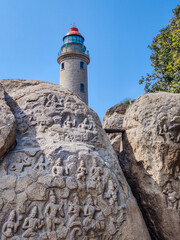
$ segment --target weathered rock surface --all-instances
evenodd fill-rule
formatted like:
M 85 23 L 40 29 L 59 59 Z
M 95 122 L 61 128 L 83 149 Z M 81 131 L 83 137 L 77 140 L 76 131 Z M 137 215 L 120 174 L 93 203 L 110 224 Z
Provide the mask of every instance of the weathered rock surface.
M 15 118 L 5 100 L 5 93 L 2 85 L 0 83 L 0 158 L 15 144 L 16 136 L 16 123 Z
M 124 155 L 120 157 L 121 166 L 142 210 L 151 234 L 154 240 L 180 240 L 180 154 L 180 94 L 161 93 L 156 93 L 146 94 L 139 98 L 127 111 L 124 120 L 123 126 L 126 130 L 123 140 Z
M 129 105 L 121 103 L 114 106 L 107 110 L 104 116 L 103 121 L 103 128 L 106 129 L 111 129 L 115 130 L 122 129 L 123 124 L 123 120 L 127 109 L 128 109 Z M 122 133 L 118 132 L 116 133 L 109 133 L 107 134 L 113 148 L 117 155 L 122 151 Z
M 45 82 L 25 80 L 4 80 L 0 82 L 8 94 L 6 100 L 11 107 L 17 122 L 17 146 L 5 156 L 0 166 L 0 225 L 1 239 L 23 240 L 27 239 L 34 240 L 38 239 L 45 240 L 75 239 L 82 240 L 89 239 L 116 240 L 151 240 L 140 211 L 122 172 L 115 154 L 103 129 L 98 116 L 77 97 L 70 92 L 60 90 L 58 85 Z
M 106 129 L 112 128 L 117 129 L 122 128 L 124 116 L 126 112 L 127 108 L 128 110 L 129 105 L 121 103 L 114 106 L 107 110 L 104 116 L 103 121 L 103 128 L 108 128 Z

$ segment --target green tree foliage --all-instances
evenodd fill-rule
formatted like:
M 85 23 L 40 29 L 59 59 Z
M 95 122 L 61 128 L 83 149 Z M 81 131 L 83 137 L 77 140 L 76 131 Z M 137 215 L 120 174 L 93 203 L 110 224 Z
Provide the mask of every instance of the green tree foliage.
M 130 105 L 131 101 L 131 98 L 126 98 L 119 103 L 122 103 L 128 105 Z
M 138 84 L 145 84 L 145 92 L 165 91 L 170 92 L 176 93 L 180 93 L 180 4 L 173 10 L 173 17 L 167 27 L 160 30 L 160 32 L 153 40 L 152 44 L 148 47 L 153 51 L 150 57 L 154 70 L 151 74 L 147 74 L 146 77 L 142 77 Z

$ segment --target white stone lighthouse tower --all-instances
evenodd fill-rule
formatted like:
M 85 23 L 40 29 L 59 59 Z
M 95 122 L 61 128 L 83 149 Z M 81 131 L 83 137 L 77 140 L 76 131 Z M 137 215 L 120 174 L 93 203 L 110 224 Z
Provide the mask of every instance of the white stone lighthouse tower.
M 79 33 L 78 28 L 74 27 L 71 27 L 68 33 L 64 36 L 63 41 L 63 45 L 61 48 L 60 52 L 59 52 L 57 60 L 60 65 L 60 86 L 62 86 L 67 89 L 68 89 L 78 96 L 88 105 L 88 89 L 87 68 L 88 63 L 89 64 L 90 60 L 88 52 L 86 52 L 86 48 L 84 45 L 84 37 Z

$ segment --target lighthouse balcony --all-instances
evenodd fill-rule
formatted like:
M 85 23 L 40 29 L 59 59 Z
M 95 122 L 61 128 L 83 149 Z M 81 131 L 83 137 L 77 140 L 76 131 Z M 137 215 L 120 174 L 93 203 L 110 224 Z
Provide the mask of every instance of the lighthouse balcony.
M 80 44 L 77 45 L 76 43 L 76 45 L 70 44 L 69 43 L 67 47 L 67 45 L 63 45 L 61 49 L 59 50 L 58 55 L 58 56 L 63 53 L 70 52 L 78 52 L 83 53 L 89 56 L 89 52 L 87 49 L 86 51 L 86 47 Z

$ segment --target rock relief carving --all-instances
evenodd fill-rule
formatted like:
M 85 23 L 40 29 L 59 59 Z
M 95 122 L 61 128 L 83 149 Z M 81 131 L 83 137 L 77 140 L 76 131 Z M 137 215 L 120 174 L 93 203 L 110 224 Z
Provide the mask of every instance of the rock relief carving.
M 117 218 L 116 223 L 117 223 L 117 227 L 119 230 L 124 221 L 126 221 L 126 210 L 124 206 L 121 208 L 119 207 L 120 214 Z
M 81 122 L 78 126 L 78 128 L 80 128 L 86 130 L 91 130 L 93 126 L 92 124 L 89 124 L 89 122 L 87 118 L 85 118 L 82 124 Z
M 123 210 L 118 205 L 118 193 L 116 184 L 116 180 L 112 176 L 110 169 L 103 168 L 104 164 L 99 158 L 91 156 L 85 153 L 79 154 L 79 159 L 77 159 L 75 155 L 68 156 L 63 165 L 61 159 L 58 159 L 51 170 L 52 181 L 51 186 L 54 190 L 49 190 L 49 195 L 48 199 L 38 203 L 38 208 L 36 205 L 32 209 L 29 217 L 25 218 L 23 226 L 19 229 L 17 239 L 39 239 L 83 239 L 113 239 L 113 237 L 120 228 L 125 219 Z M 44 155 L 38 155 L 39 159 L 33 170 L 40 172 L 45 170 Z M 42 214 L 44 216 L 41 219 L 37 216 Z M 106 186 L 107 190 L 104 193 L 104 188 Z M 79 166 L 77 169 L 77 162 L 79 162 Z
M 102 189 L 101 182 L 101 175 L 103 175 L 103 171 L 101 167 L 98 166 L 97 159 L 93 159 L 93 165 L 90 170 L 89 177 L 90 175 L 90 179 L 87 186 L 88 189 L 94 189 L 98 188 Z
M 0 210 L 3 208 L 4 202 L 2 198 L 0 198 Z
M 177 209 L 178 207 L 178 201 L 180 198 L 179 194 L 175 191 L 174 191 L 172 186 L 170 182 L 168 182 L 163 191 L 163 192 L 166 196 L 166 197 L 168 208 L 173 209 Z
M 166 140 L 170 140 L 175 142 L 178 143 L 180 142 L 180 116 L 171 116 L 172 121 L 168 122 L 168 118 L 167 114 L 163 113 L 161 113 L 158 115 L 157 124 L 157 130 L 158 134 L 164 138 Z
M 66 166 L 65 169 L 66 175 L 70 175 L 71 176 L 75 175 L 75 174 L 77 167 L 76 165 L 77 159 L 75 156 L 71 155 L 70 155 L 67 160 L 66 162 Z
M 25 230 L 23 234 L 22 235 L 22 236 L 31 240 L 36 240 L 38 236 L 38 230 L 42 228 L 44 226 L 44 222 L 43 220 L 38 218 L 38 207 L 36 206 L 34 206 L 31 211 L 30 216 L 25 219 L 23 224 L 22 229 Z
M 81 210 L 82 212 L 82 207 L 80 205 L 79 198 L 76 192 L 75 194 L 74 192 L 73 197 L 73 203 L 72 201 L 69 205 L 68 213 L 70 217 L 68 224 L 68 228 L 70 229 L 70 240 L 78 239 L 82 234 L 82 229 L 81 231 L 82 223 L 80 215 Z
M 166 132 L 167 133 L 168 132 L 168 128 L 167 121 L 168 123 L 168 118 L 167 114 L 163 113 L 160 113 L 157 118 L 157 131 L 159 135 L 164 136 Z
M 46 226 L 47 230 L 51 232 L 56 230 L 56 225 L 60 225 L 64 226 L 64 222 L 58 217 L 58 215 L 63 218 L 65 216 L 64 213 L 63 207 L 63 203 L 57 204 L 56 203 L 56 197 L 53 191 L 51 189 L 49 198 L 50 202 L 47 205 L 45 209 L 44 216 L 45 214 L 46 222 Z
M 5 240 L 12 239 L 12 238 L 17 231 L 19 226 L 20 226 L 20 222 L 22 219 L 22 215 L 18 215 L 16 211 L 17 210 L 12 210 L 9 215 L 7 222 L 4 223 L 2 230 L 2 240 Z
M 54 94 L 49 94 L 45 100 L 44 105 L 47 107 L 52 107 L 59 108 L 64 106 L 64 100 L 62 99 L 58 99 L 58 97 Z
M 25 167 L 29 167 L 33 164 L 30 162 L 28 162 L 28 158 L 24 159 L 23 159 L 19 157 L 17 158 L 15 163 L 11 165 L 9 170 L 11 171 L 15 171 L 16 173 L 20 173 L 24 171 L 25 169 Z
M 96 205 L 95 204 L 90 194 L 87 197 L 86 201 L 86 205 L 84 207 L 84 218 L 85 216 L 83 223 L 83 229 L 85 232 L 86 233 L 90 230 L 95 228 L 96 226 L 96 220 L 94 218 L 95 212 L 97 212 L 101 211 L 99 207 Z
M 174 179 L 176 180 L 180 180 L 180 169 L 178 165 L 177 165 L 174 170 Z
M 53 166 L 52 170 L 52 174 L 55 176 L 63 176 L 64 174 L 64 167 L 62 165 L 62 161 L 60 157 L 56 162 L 55 166 Z
M 114 182 L 110 179 L 108 182 L 108 189 L 104 194 L 104 198 L 108 200 L 109 202 L 108 206 L 109 205 L 114 207 L 112 208 L 111 212 L 116 215 L 117 215 L 120 210 L 121 212 L 121 209 L 118 204 L 118 193 L 117 186 L 115 182 L 113 183 Z
M 108 184 L 108 188 L 107 192 L 106 192 L 104 197 L 109 200 L 110 205 L 114 205 L 117 201 L 117 193 L 118 193 L 115 185 L 112 180 L 109 180 Z
M 38 172 L 41 172 L 46 170 L 47 164 L 45 160 L 45 158 L 42 154 L 40 158 L 41 159 L 39 159 L 37 164 L 35 165 L 34 170 Z
M 169 129 L 170 133 L 170 139 L 174 141 L 175 142 L 179 143 L 180 141 L 180 116 L 174 116 L 172 120 L 170 121 L 170 125 Z
M 67 128 L 71 128 L 76 126 L 76 120 L 73 120 L 72 122 L 71 117 L 72 116 L 68 115 L 64 123 L 64 126 Z
M 78 169 L 77 170 L 77 179 L 82 182 L 85 182 L 87 173 L 87 170 L 85 166 L 84 160 L 81 160 L 80 163 L 80 165 Z
M 109 224 L 107 228 L 108 228 L 108 231 L 111 237 L 112 236 L 117 232 L 117 229 L 115 225 L 116 224 L 116 220 L 112 217 L 114 216 L 110 216 L 109 219 L 110 219 Z
M 41 117 L 38 122 L 39 122 L 39 125 L 38 132 L 43 133 L 44 133 L 46 129 L 48 129 L 52 124 L 53 126 L 54 121 L 53 118 L 48 117 L 46 116 L 43 120 L 42 115 Z

